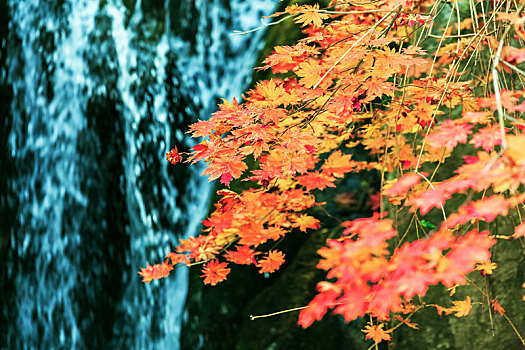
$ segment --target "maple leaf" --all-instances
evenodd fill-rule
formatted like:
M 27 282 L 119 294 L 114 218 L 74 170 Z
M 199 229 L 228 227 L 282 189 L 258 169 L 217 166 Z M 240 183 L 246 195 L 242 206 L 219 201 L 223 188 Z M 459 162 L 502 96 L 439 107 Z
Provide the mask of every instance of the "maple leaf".
M 323 74 L 324 67 L 320 65 L 317 61 L 311 59 L 300 63 L 299 67 L 296 72 L 297 76 L 302 77 L 299 79 L 299 83 L 305 86 L 310 88 L 314 86 L 320 81 L 321 77 L 324 73 Z
M 286 234 L 286 232 L 283 228 L 276 226 L 271 226 L 263 230 L 263 232 L 264 236 L 268 238 L 268 239 L 277 240 Z
M 491 275 L 494 269 L 495 269 L 499 266 L 495 263 L 493 263 L 489 261 L 486 262 L 478 264 L 475 268 L 475 270 L 481 271 L 482 275 Z
M 189 126 L 189 131 L 186 133 L 191 133 L 193 138 L 194 137 L 206 137 L 213 133 L 213 132 L 217 126 L 216 122 L 212 120 L 209 120 L 205 121 L 199 120 L 199 121 Z
M 351 95 L 347 94 L 336 94 L 330 102 L 329 106 L 329 110 L 334 112 L 337 116 L 350 121 L 355 117 L 354 111 L 360 111 L 361 107 L 361 103 L 359 101 L 358 96 Z
M 518 64 L 525 62 L 525 49 L 520 49 L 512 48 L 515 50 L 511 50 L 511 52 L 505 56 L 505 58 L 509 63 Z M 505 47 L 508 48 L 510 47 Z
M 437 131 L 428 135 L 428 140 L 433 146 L 438 147 L 443 146 L 447 149 L 451 150 L 459 143 L 466 143 L 468 135 L 472 134 L 472 125 L 466 124 L 458 123 L 452 120 L 447 120 L 437 127 Z
M 372 211 L 376 211 L 380 209 L 381 203 L 381 193 L 379 192 L 374 193 L 376 194 L 371 194 L 368 199 L 367 204 L 370 208 Z
M 355 198 L 355 194 L 350 192 L 344 192 L 336 195 L 334 199 L 335 202 L 343 206 L 350 206 L 354 205 L 354 206 L 359 204 L 359 201 Z
M 525 135 L 509 135 L 507 138 L 507 144 L 508 146 L 504 153 L 515 162 L 514 163 L 521 166 L 525 165 Z
M 202 175 L 209 175 L 209 182 L 220 177 L 220 182 L 227 185 L 235 178 L 236 179 L 242 175 L 243 171 L 247 169 L 247 165 L 242 160 L 241 156 L 232 156 L 228 157 L 219 157 L 214 159 L 212 163 L 202 172 Z
M 315 218 L 306 214 L 301 214 L 301 215 L 294 218 L 293 222 L 292 227 L 298 227 L 302 232 L 306 232 L 307 228 L 314 229 L 318 229 L 320 226 L 320 221 Z
M 155 264 L 151 267 L 148 263 L 146 268 L 141 268 L 141 272 L 137 272 L 143 277 L 143 282 L 149 283 L 153 280 L 157 280 L 161 278 L 164 278 L 168 276 L 171 270 L 173 270 L 173 266 L 166 260 L 161 264 Z
M 336 187 L 333 182 L 337 179 L 329 175 L 323 173 L 319 173 L 319 171 L 315 171 L 315 172 L 300 176 L 296 177 L 296 178 L 300 185 L 305 186 L 307 191 L 311 191 L 315 189 L 323 190 L 327 187 Z
M 446 308 L 436 304 L 435 305 L 431 305 L 435 307 L 438 314 L 440 317 L 443 314 L 448 315 L 454 311 L 450 308 Z
M 492 299 L 491 302 L 494 312 L 495 313 L 499 313 L 502 317 L 505 312 L 504 308 L 501 305 L 497 299 Z
M 502 136 L 500 128 L 498 124 L 494 124 L 481 129 L 472 137 L 470 143 L 477 147 L 482 147 L 486 151 L 492 151 L 496 145 L 501 145 L 502 140 L 501 136 Z
M 329 15 L 325 14 L 319 12 L 319 3 L 314 5 L 303 5 L 301 11 L 302 13 L 293 20 L 297 23 L 302 23 L 301 25 L 302 27 L 306 26 L 311 23 L 316 27 L 321 27 L 323 20 L 329 18 Z
M 174 146 L 174 147 L 170 152 L 166 153 L 166 158 L 171 164 L 175 164 L 183 160 L 182 159 L 182 158 L 180 154 L 179 154 L 176 146 Z
M 462 224 L 471 220 L 479 220 L 481 219 L 491 223 L 498 215 L 506 215 L 511 204 L 511 201 L 500 195 L 493 195 L 493 196 L 476 201 L 469 205 L 465 205 L 459 208 L 457 213 L 450 216 L 447 222 L 447 226 L 452 228 L 459 224 Z
M 451 194 L 447 193 L 442 187 L 438 187 L 426 191 L 420 194 L 416 197 L 411 199 L 408 203 L 412 206 L 410 210 L 414 213 L 418 208 L 423 216 L 430 211 L 431 208 L 443 206 L 446 200 L 451 198 Z
M 391 197 L 406 193 L 409 189 L 418 184 L 421 178 L 418 174 L 406 174 L 400 178 L 390 187 L 386 189 L 386 194 Z M 427 174 L 422 174 L 425 175 Z
M 253 251 L 249 246 L 244 245 L 236 247 L 236 251 L 228 251 L 224 258 L 234 263 L 240 264 L 244 264 L 249 265 L 253 263 L 256 263 L 255 258 L 255 254 L 259 254 Z
M 344 154 L 339 150 L 330 154 L 330 156 L 326 160 L 321 168 L 323 171 L 323 173 L 339 178 L 344 178 L 345 174 L 352 171 L 356 166 L 356 161 L 351 160 L 352 154 Z
M 384 340 L 388 341 L 392 340 L 390 334 L 391 330 L 386 330 L 388 331 L 383 330 L 384 325 L 386 324 L 382 323 L 379 325 L 367 325 L 364 330 L 362 330 L 366 335 L 365 339 L 373 339 L 375 343 L 379 343 Z
M 524 237 L 525 235 L 525 222 L 524 222 L 519 225 L 515 227 L 515 231 L 514 236 L 513 234 L 514 239 L 519 239 L 517 238 Z
M 367 95 L 363 102 L 367 102 L 372 101 L 375 97 L 385 95 L 392 96 L 394 95 L 395 87 L 392 83 L 384 81 L 382 78 L 374 77 L 363 83 L 363 88 L 367 91 Z
M 268 81 L 259 82 L 256 86 L 255 94 L 256 93 L 260 95 L 261 99 L 258 104 L 263 107 L 276 107 L 280 105 L 286 106 L 292 104 L 296 102 L 297 98 L 286 91 L 281 81 L 272 79 Z
M 263 258 L 264 259 L 259 260 L 259 266 L 260 268 L 259 273 L 264 273 L 266 272 L 271 273 L 279 269 L 280 267 L 284 262 L 284 256 L 285 256 L 282 252 L 275 250 L 270 250 L 267 257 Z
M 176 253 L 172 252 L 170 252 L 166 254 L 166 258 L 170 258 L 172 263 L 172 265 L 176 265 L 179 263 L 189 263 L 189 260 L 185 254 Z
M 299 319 L 297 323 L 304 328 L 308 327 L 316 320 L 322 319 L 327 310 L 335 306 L 335 301 L 339 295 L 339 293 L 334 291 L 329 291 L 327 292 L 319 293 L 309 303 L 307 308 L 301 311 L 299 315 Z
M 219 264 L 218 260 L 212 260 L 205 264 L 202 270 L 203 274 L 201 277 L 204 277 L 204 284 L 210 284 L 213 286 L 222 281 L 226 279 L 226 277 L 230 272 L 231 269 L 226 267 L 227 263 L 224 262 Z
M 490 257 L 489 249 L 497 242 L 488 236 L 488 231 L 478 232 L 475 229 L 470 231 L 465 236 L 457 238 L 456 242 L 452 243 L 450 251 L 440 260 L 436 270 L 436 278 L 447 287 L 463 283 L 465 279 L 465 274 L 473 270 L 476 263 L 487 261 Z
M 459 317 L 463 317 L 469 315 L 471 311 L 472 307 L 471 299 L 468 295 L 464 301 L 453 301 L 453 307 L 451 308 L 452 312 L 455 312 L 455 316 L 459 318 Z
M 341 290 L 337 285 L 332 284 L 328 282 L 318 282 L 317 288 L 320 292 L 309 303 L 307 308 L 302 310 L 299 315 L 298 324 L 305 328 L 309 327 L 315 320 L 321 320 L 322 318 L 329 308 L 335 307 L 337 298 L 340 294 Z M 328 288 L 325 286 L 329 286 Z

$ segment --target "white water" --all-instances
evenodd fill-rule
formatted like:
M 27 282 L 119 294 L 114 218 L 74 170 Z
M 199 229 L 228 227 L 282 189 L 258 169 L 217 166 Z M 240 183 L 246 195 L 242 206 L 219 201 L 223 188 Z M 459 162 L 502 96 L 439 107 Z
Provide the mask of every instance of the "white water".
M 141 9 L 141 0 L 136 1 L 132 17 L 126 22 L 127 11 L 121 0 L 110 0 L 101 8 L 98 0 L 70 0 L 57 12 L 54 1 L 24 0 L 11 0 L 12 20 L 9 27 L 21 40 L 19 53 L 8 58 L 10 81 L 14 89 L 13 126 L 10 141 L 12 155 L 23 165 L 25 157 L 31 160 L 20 179 L 13 179 L 21 204 L 18 219 L 20 226 L 13 240 L 17 256 L 24 265 L 16 270 L 22 272 L 13 277 L 16 289 L 18 316 L 9 332 L 13 347 L 42 348 L 83 348 L 84 338 L 77 315 L 75 300 L 82 296 L 71 296 L 74 285 L 84 278 L 77 254 L 81 254 L 83 229 L 75 219 L 75 208 L 98 205 L 90 202 L 82 191 L 78 173 L 86 161 L 77 147 L 78 134 L 87 127 L 85 111 L 87 100 L 95 85 L 90 78 L 84 56 L 92 50 L 88 38 L 95 28 L 95 16 L 102 13 L 111 19 L 111 37 L 115 48 L 118 76 L 117 86 L 121 104 L 117 116 L 123 122 L 126 148 L 122 152 L 125 176 L 126 209 L 131 220 L 127 231 L 130 235 L 127 257 L 130 270 L 123 273 L 126 285 L 119 308 L 127 313 L 126 327 L 131 327 L 134 338 L 115 342 L 141 349 L 177 349 L 179 345 L 181 313 L 186 295 L 187 269 L 179 269 L 174 276 L 145 286 L 140 281 L 136 271 L 147 262 L 158 262 L 176 244 L 177 238 L 195 233 L 207 208 L 211 186 L 206 179 L 196 176 L 203 170 L 195 167 L 191 178 L 180 179 L 190 190 L 184 199 L 188 209 L 184 211 L 177 207 L 176 199 L 179 194 L 169 175 L 169 165 L 163 155 L 173 146 L 168 143 L 175 138 L 189 145 L 193 142 L 183 136 L 184 130 L 172 130 L 167 107 L 166 77 L 167 54 L 174 51 L 178 56 L 176 65 L 191 105 L 201 107 L 196 118 L 205 119 L 215 110 L 218 97 L 238 98 L 248 82 L 257 52 L 261 45 L 261 32 L 244 36 L 229 36 L 233 29 L 247 30 L 259 25 L 260 17 L 271 13 L 275 5 L 275 0 L 230 1 L 231 13 L 227 12 L 218 0 L 195 0 L 198 21 L 195 47 L 170 30 L 168 0 L 158 9 L 165 12 L 165 31 L 156 42 L 139 47 L 138 27 L 144 19 Z M 161 189 L 153 197 L 142 188 L 138 181 L 148 170 L 144 160 L 151 156 L 160 167 Z M 151 74 L 156 79 L 146 87 L 154 98 L 150 105 L 131 88 L 142 83 L 136 72 L 145 54 L 152 63 Z M 175 223 L 184 217 L 190 215 L 185 232 L 175 232 L 159 224 L 160 218 L 170 218 Z M 55 46 L 48 52 L 42 48 L 46 41 L 40 27 L 52 34 Z M 160 328 L 162 336 L 152 337 L 153 328 Z M 157 146 L 156 153 L 144 146 L 153 142 Z M 149 132 L 145 134 L 139 125 L 147 125 Z M 115 335 L 122 325 L 115 324 Z M 47 99 L 49 85 L 53 93 Z
M 27 124 L 23 126 L 22 117 L 13 119 L 15 132 L 11 134 L 10 143 L 13 154 L 20 158 L 35 157 L 34 165 L 28 178 L 19 179 L 17 188 L 24 206 L 20 215 L 20 222 L 23 229 L 27 230 L 23 242 L 18 242 L 18 255 L 20 259 L 33 260 L 34 272 L 23 275 L 14 276 L 17 293 L 18 318 L 14 321 L 19 337 L 27 340 L 28 347 L 56 345 L 61 346 L 67 343 L 75 347 L 80 339 L 78 321 L 74 316 L 74 308 L 69 293 L 79 277 L 75 262 L 68 253 L 80 248 L 79 243 L 80 227 L 66 233 L 61 231 L 66 208 L 72 201 L 83 206 L 89 205 L 80 190 L 76 167 L 81 160 L 76 148 L 76 141 L 79 131 L 86 126 L 83 115 L 84 96 L 80 90 L 89 78 L 86 74 L 82 53 L 87 45 L 86 35 L 93 29 L 93 18 L 98 5 L 96 1 L 72 3 L 68 19 L 70 34 L 64 37 L 60 37 L 58 20 L 48 16 L 46 6 L 40 1 L 11 1 L 13 22 L 17 24 L 16 30 L 22 41 L 21 57 L 10 57 L 9 62 L 11 72 L 23 66 L 23 79 L 13 81 L 14 93 L 19 102 L 13 106 L 14 112 L 20 116 L 27 114 Z M 53 59 L 57 65 L 53 76 L 45 77 L 46 67 L 41 64 L 40 32 L 34 30 L 35 23 L 55 32 L 55 38 L 58 42 Z M 44 79 L 51 79 L 53 98 L 49 101 L 44 98 L 45 90 Z M 57 308 L 63 314 L 62 323 L 53 324 Z M 39 335 L 38 324 L 34 322 L 35 314 L 42 330 Z M 38 252 L 33 251 L 30 246 L 37 247 Z

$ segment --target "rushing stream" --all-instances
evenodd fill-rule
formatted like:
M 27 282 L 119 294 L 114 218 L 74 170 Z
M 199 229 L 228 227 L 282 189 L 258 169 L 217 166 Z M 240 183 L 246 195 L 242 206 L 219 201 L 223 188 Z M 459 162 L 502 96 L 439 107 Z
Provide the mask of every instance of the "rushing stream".
M 0 195 L 1 220 L 0 251 L 7 260 L 0 269 L 2 298 L 0 349 L 96 348 L 175 349 L 179 348 L 180 318 L 186 294 L 186 269 L 178 269 L 175 276 L 144 286 L 136 271 L 147 262 L 159 262 L 180 237 L 194 233 L 207 209 L 211 185 L 197 176 L 201 169 L 184 165 L 173 167 L 165 159 L 165 154 L 174 144 L 184 151 L 192 144 L 184 135 L 187 123 L 205 118 L 214 111 L 219 97 L 238 97 L 249 81 L 255 58 L 262 45 L 262 31 L 242 36 L 230 36 L 233 29 L 246 30 L 260 25 L 259 18 L 271 13 L 277 0 L 3 0 L 0 6 L 0 118 L 1 166 Z

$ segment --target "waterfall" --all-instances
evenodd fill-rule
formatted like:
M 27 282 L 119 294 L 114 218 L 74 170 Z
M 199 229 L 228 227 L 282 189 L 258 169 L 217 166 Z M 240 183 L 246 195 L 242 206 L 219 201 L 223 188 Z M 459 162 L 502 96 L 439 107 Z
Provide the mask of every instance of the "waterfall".
M 186 124 L 208 117 L 215 109 L 219 98 L 238 98 L 249 81 L 255 58 L 262 43 L 260 31 L 246 36 L 230 36 L 233 29 L 246 30 L 258 26 L 260 17 L 272 13 L 276 0 L 64 0 L 11 0 L 7 6 L 9 13 L 7 44 L 6 81 L 11 90 L 7 160 L 17 171 L 6 181 L 16 201 L 1 200 L 2 210 L 14 213 L 13 223 L 3 231 L 8 238 L 0 242 L 8 257 L 5 269 L 9 288 L 3 301 L 4 323 L 9 325 L 0 345 L 9 348 L 178 348 L 182 307 L 186 296 L 187 269 L 177 269 L 174 276 L 144 286 L 136 271 L 147 262 L 160 262 L 182 237 L 195 233 L 207 210 L 211 184 L 197 175 L 203 170 L 198 167 L 172 166 L 163 158 L 173 145 L 188 150 L 193 141 L 184 136 Z

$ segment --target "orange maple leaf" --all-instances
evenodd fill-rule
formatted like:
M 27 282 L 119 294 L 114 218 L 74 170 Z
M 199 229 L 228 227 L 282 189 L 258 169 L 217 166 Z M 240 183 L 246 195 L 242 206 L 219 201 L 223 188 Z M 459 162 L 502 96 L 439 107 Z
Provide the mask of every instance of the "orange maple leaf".
M 213 133 L 213 132 L 217 126 L 216 122 L 212 120 L 208 120 L 204 121 L 200 120 L 195 123 L 194 123 L 189 126 L 189 131 L 186 133 L 191 133 L 192 137 L 206 137 Z
M 166 258 L 170 258 L 173 266 L 179 263 L 189 263 L 189 259 L 187 258 L 186 254 L 182 254 L 173 252 L 170 252 L 166 254 Z
M 222 281 L 226 279 L 226 277 L 230 272 L 231 269 L 226 267 L 227 263 L 224 262 L 219 264 L 218 260 L 213 260 L 205 264 L 202 270 L 203 274 L 201 277 L 204 277 L 204 284 L 210 284 L 213 286 Z
M 291 227 L 298 227 L 302 232 L 306 232 L 307 228 L 314 229 L 318 229 L 320 226 L 319 220 L 313 217 L 306 214 L 301 214 L 301 215 L 295 218 L 294 217 L 294 222 Z
M 253 251 L 249 246 L 243 245 L 242 246 L 238 246 L 236 247 L 236 251 L 228 251 L 226 255 L 225 256 L 226 259 L 234 263 L 248 265 L 256 262 L 255 259 L 255 254 L 259 254 Z
M 339 150 L 332 153 L 324 163 L 322 167 L 323 173 L 339 178 L 343 178 L 345 175 L 345 173 L 351 172 L 356 166 L 356 161 L 351 160 L 352 154 L 347 154 L 343 155 L 341 151 Z
M 210 175 L 209 181 L 214 180 L 220 177 L 220 182 L 227 185 L 235 178 L 236 179 L 242 175 L 243 171 L 247 169 L 247 165 L 243 162 L 242 157 L 238 156 L 232 156 L 228 157 L 219 157 L 214 159 L 202 173 L 202 175 Z
M 315 172 L 300 176 L 296 177 L 296 178 L 300 185 L 305 186 L 307 191 L 311 191 L 314 189 L 318 189 L 323 190 L 327 187 L 336 187 L 333 182 L 337 179 L 329 175 L 323 173 L 319 173 L 319 171 L 315 171 Z
M 149 283 L 153 280 L 157 280 L 161 278 L 164 278 L 168 276 L 171 270 L 173 270 L 173 266 L 167 262 L 169 260 L 165 260 L 162 264 L 155 264 L 151 267 L 148 263 L 146 268 L 141 268 L 141 272 L 137 272 L 143 277 L 143 282 Z
M 373 339 L 375 343 L 379 343 L 384 340 L 390 341 L 391 337 L 389 333 L 392 331 L 390 330 L 386 330 L 388 331 L 383 330 L 384 325 L 386 324 L 382 323 L 379 325 L 367 325 L 364 330 L 362 330 L 366 335 L 365 339 Z
M 280 267 L 284 262 L 284 256 L 285 256 L 282 252 L 275 250 L 274 251 L 270 250 L 267 257 L 263 259 L 259 260 L 259 265 L 260 269 L 259 273 L 263 273 L 266 272 L 271 273 L 279 269 Z

